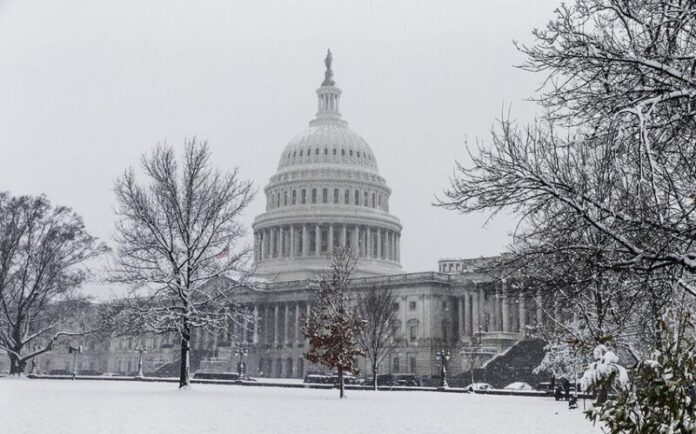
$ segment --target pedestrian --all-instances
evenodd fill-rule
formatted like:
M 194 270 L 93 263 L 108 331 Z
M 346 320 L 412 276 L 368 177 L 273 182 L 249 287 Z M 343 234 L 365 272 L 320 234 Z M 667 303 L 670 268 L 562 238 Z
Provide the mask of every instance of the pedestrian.
M 557 385 L 554 392 L 554 396 L 556 401 L 560 401 L 562 398 L 562 390 L 560 385 Z

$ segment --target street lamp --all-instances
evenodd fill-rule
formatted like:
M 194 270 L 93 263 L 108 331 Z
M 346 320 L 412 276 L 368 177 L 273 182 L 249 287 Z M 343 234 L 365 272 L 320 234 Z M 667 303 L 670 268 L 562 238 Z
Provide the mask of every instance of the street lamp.
M 240 360 L 237 369 L 240 381 L 242 378 L 242 374 L 246 372 L 244 361 L 244 356 L 248 356 L 248 349 L 242 342 L 237 342 L 235 345 L 235 355 L 239 356 Z
M 144 353 L 148 352 L 146 347 L 142 345 L 138 345 L 135 349 L 135 351 L 139 353 L 138 368 L 138 372 L 137 377 L 141 378 L 144 377 L 143 368 L 143 353 Z
M 446 378 L 446 364 L 450 357 L 450 351 L 444 348 L 436 353 L 436 359 L 441 362 L 441 388 L 447 388 L 448 386 Z
M 68 346 L 69 353 L 73 354 L 73 368 L 72 379 L 75 380 L 77 375 L 77 372 L 76 357 L 78 353 L 82 353 L 83 348 L 81 345 L 75 347 L 71 345 Z

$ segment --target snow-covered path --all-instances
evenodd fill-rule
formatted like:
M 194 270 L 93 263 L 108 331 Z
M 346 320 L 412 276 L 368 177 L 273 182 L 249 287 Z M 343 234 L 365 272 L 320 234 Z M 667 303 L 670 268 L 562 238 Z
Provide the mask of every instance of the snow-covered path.
M 178 391 L 175 384 L 91 381 L 15 380 L 1 379 L 0 384 L 0 433 L 223 433 L 379 433 L 497 433 L 562 433 L 581 434 L 602 432 L 584 419 L 580 410 L 568 411 L 565 402 L 557 403 L 553 399 L 505 396 L 492 396 L 427 392 L 390 392 L 348 391 L 348 399 L 339 400 L 335 390 L 290 389 L 266 387 L 195 385 L 192 390 Z

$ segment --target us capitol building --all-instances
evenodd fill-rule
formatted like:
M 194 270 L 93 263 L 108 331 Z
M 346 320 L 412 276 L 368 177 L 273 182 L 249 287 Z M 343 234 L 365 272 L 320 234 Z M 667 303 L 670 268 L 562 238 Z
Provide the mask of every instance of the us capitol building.
M 326 371 L 322 367 L 309 364 L 303 357 L 308 345 L 301 331 L 302 320 L 309 311 L 317 286 L 317 272 L 326 270 L 332 246 L 349 246 L 358 259 L 351 286 L 357 291 L 391 290 L 397 299 L 398 345 L 381 368 L 382 372 L 407 372 L 422 376 L 438 376 L 440 367 L 435 354 L 443 348 L 450 350 L 449 373 L 455 375 L 469 369 L 472 361 L 462 353 L 473 336 L 485 355 L 474 363 L 479 364 L 524 338 L 527 327 L 541 320 L 541 313 L 530 300 L 506 294 L 506 281 L 476 271 L 479 260 L 441 259 L 436 272 L 404 273 L 400 263 L 402 225 L 398 218 L 390 213 L 391 190 L 379 171 L 375 154 L 366 141 L 351 129 L 340 113 L 341 89 L 334 84 L 330 52 L 326 59 L 325 80 L 316 91 L 318 102 L 317 114 L 307 128 L 291 140 L 281 153 L 277 170 L 265 187 L 266 209 L 253 223 L 255 272 L 266 280 L 260 288 L 243 294 L 241 302 L 253 313 L 253 323 L 219 335 L 195 334 L 192 344 L 193 367 L 203 371 L 236 371 L 241 348 L 245 349 L 248 376 L 302 377 L 311 371 Z M 145 373 L 177 360 L 178 342 L 175 336 L 154 336 L 139 342 L 125 338 L 113 339 L 105 344 L 86 345 L 83 369 L 128 373 L 137 369 L 136 345 L 146 345 Z M 70 356 L 55 353 L 40 360 L 39 367 L 46 372 L 53 368 L 68 368 Z M 366 361 L 361 361 L 362 374 L 372 375 Z

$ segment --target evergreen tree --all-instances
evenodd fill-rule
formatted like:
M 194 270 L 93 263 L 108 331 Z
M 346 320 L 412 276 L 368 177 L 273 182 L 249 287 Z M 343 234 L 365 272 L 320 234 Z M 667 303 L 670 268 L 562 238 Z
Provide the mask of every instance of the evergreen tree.
M 352 304 L 352 297 L 350 285 L 350 277 L 357 263 L 349 248 L 336 247 L 331 254 L 329 270 L 320 278 L 317 296 L 317 301 L 311 310 L 307 323 L 303 328 L 303 332 L 309 340 L 310 349 L 304 355 L 306 359 L 314 363 L 319 363 L 327 367 L 338 371 L 340 394 L 340 399 L 345 397 L 343 376 L 345 372 L 358 373 L 357 362 L 356 358 L 364 354 L 358 342 L 359 336 L 363 328 L 363 324 Z

